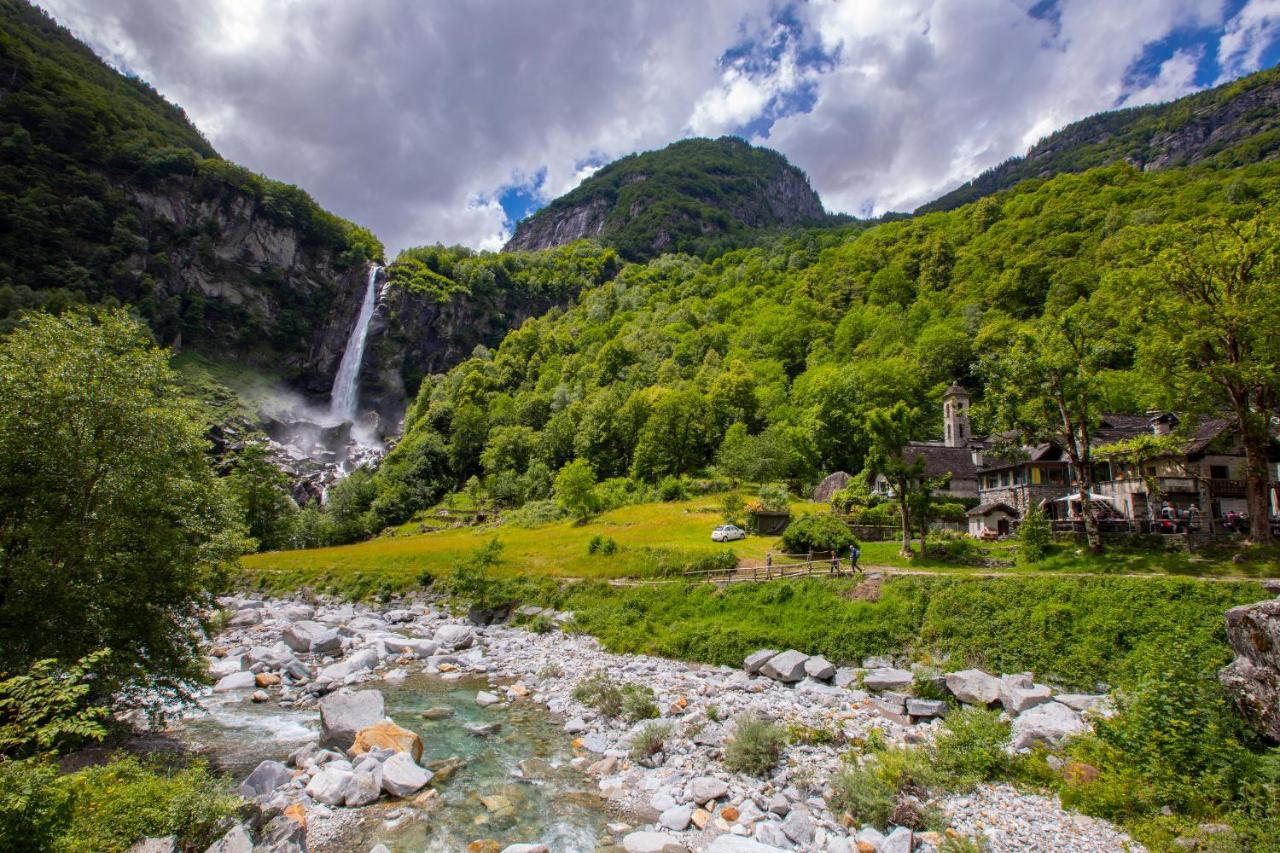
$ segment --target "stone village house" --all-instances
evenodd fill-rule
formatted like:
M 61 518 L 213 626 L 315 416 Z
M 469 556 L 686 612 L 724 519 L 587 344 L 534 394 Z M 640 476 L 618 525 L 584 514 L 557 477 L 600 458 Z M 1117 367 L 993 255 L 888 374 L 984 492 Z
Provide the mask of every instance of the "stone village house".
M 943 441 L 910 442 L 906 452 L 924 460 L 926 478 L 950 477 L 945 488 L 934 491 L 937 498 L 977 503 L 968 513 L 969 531 L 973 536 L 1010 534 L 1030 506 L 1043 506 L 1051 518 L 1069 518 L 1074 508 L 1068 498 L 1078 491 L 1066 451 L 1054 444 L 1018 447 L 1010 445 L 1011 436 L 981 437 L 972 435 L 969 418 L 970 394 L 956 383 L 945 391 L 942 399 Z M 1142 463 L 1142 472 L 1129 465 L 1100 458 L 1095 464 L 1093 498 L 1103 497 L 1117 514 L 1135 522 L 1156 518 L 1166 502 L 1181 511 L 1194 508 L 1217 519 L 1246 509 L 1244 480 L 1245 460 L 1243 448 L 1226 419 L 1202 419 L 1179 453 Z M 1178 417 L 1171 414 L 1144 415 L 1103 414 L 1093 434 L 1094 446 L 1102 446 L 1143 434 L 1167 435 L 1178 426 Z M 1280 507 L 1275 462 L 1280 460 L 1279 449 L 1269 465 L 1273 515 Z M 892 493 L 887 481 L 879 477 L 872 491 L 886 496 Z

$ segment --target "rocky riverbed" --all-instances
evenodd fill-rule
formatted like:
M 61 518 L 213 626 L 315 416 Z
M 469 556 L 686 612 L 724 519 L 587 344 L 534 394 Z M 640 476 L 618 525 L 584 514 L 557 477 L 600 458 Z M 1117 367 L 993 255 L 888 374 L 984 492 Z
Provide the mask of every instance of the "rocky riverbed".
M 240 597 L 225 600 L 229 626 L 211 645 L 210 666 L 219 680 L 207 702 L 221 714 L 261 715 L 294 740 L 251 772 L 245 792 L 260 808 L 236 841 L 272 850 L 399 849 L 553 850 L 692 851 L 925 851 L 938 848 L 944 835 L 846 825 L 828 804 L 829 780 L 840 770 L 848 742 L 923 743 L 933 738 L 947 703 L 913 698 L 904 691 L 920 674 L 884 658 L 845 668 L 795 651 L 762 650 L 737 669 L 605 653 L 594 639 L 553 630 L 537 634 L 515 627 L 469 625 L 428 601 L 380 609 L 346 604 L 321 605 Z M 949 818 L 948 834 L 980 838 L 992 851 L 1141 849 L 1112 825 L 1067 811 L 1051 798 L 1023 794 L 1008 786 L 983 786 L 936 803 Z M 1015 747 L 1059 740 L 1088 726 L 1087 709 L 1105 712 L 1105 697 L 1058 694 L 1026 674 L 998 676 L 972 670 L 937 677 L 937 688 L 967 702 L 1002 706 L 1013 719 Z M 606 716 L 574 699 L 574 687 L 592 673 L 604 673 L 608 683 L 650 687 L 666 735 L 655 755 L 632 760 L 630 742 L 646 723 Z M 794 739 L 767 780 L 731 772 L 724 766 L 724 747 L 742 713 L 765 717 L 818 736 Z M 467 779 L 464 767 L 499 753 L 506 757 L 493 773 Z M 200 740 L 219 750 L 207 717 L 187 724 Z M 521 820 L 521 812 L 562 812 L 566 820 Z M 556 625 L 566 614 L 540 613 L 537 622 Z M 473 745 L 468 756 L 456 756 L 459 735 Z M 452 690 L 453 703 L 425 707 Z M 236 769 L 247 773 L 250 755 L 243 754 Z

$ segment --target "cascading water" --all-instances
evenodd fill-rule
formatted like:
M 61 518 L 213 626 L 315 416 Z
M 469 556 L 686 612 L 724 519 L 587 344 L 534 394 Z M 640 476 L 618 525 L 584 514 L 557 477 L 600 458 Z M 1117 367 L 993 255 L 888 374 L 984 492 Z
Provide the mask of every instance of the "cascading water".
M 350 335 L 332 386 L 330 412 L 331 417 L 338 422 L 354 421 L 358 400 L 360 368 L 362 364 L 368 329 L 377 301 L 377 276 L 381 268 L 371 264 L 365 295 L 354 327 Z

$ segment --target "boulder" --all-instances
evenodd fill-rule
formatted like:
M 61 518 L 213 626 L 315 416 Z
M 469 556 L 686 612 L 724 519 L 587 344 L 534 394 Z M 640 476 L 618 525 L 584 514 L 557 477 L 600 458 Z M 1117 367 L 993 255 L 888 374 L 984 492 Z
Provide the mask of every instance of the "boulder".
M 807 812 L 793 809 L 782 823 L 782 829 L 787 838 L 796 844 L 805 845 L 809 844 L 815 836 L 817 827 L 811 816 Z
M 754 830 L 754 837 L 756 841 L 769 846 L 770 849 L 790 849 L 792 845 L 779 823 L 767 820 L 757 823 Z
M 341 645 L 337 631 L 315 621 L 303 620 L 290 625 L 283 631 L 282 638 L 285 644 L 298 653 L 329 654 L 339 649 Z
M 1105 694 L 1060 694 L 1053 698 L 1074 710 L 1084 712 L 1092 710 L 1105 704 L 1108 698 Z
M 882 840 L 878 853 L 911 853 L 913 845 L 913 834 L 911 830 L 905 827 L 897 827 Z
M 254 845 L 252 839 L 243 825 L 237 824 L 223 836 L 206 849 L 204 853 L 252 853 Z
M 1000 694 L 1000 680 L 984 671 L 976 669 L 969 669 L 946 674 L 947 687 L 962 703 L 986 706 L 998 701 Z
M 488 707 L 500 703 L 501 699 L 493 693 L 486 691 L 481 691 L 477 693 L 475 700 L 476 704 L 482 707 Z
M 176 836 L 168 836 L 164 837 L 154 837 L 142 839 L 131 846 L 125 853 L 177 853 L 178 849 Z
M 1012 744 L 1015 749 L 1022 749 L 1038 742 L 1056 746 L 1068 737 L 1085 732 L 1088 728 L 1080 713 L 1058 702 L 1051 701 L 1032 708 L 1019 716 L 1014 720 L 1012 728 Z
M 688 848 L 673 837 L 662 832 L 648 831 L 631 832 L 623 838 L 622 845 L 626 853 L 688 853 Z
M 336 766 L 326 766 L 316 774 L 306 786 L 306 794 L 317 802 L 327 805 L 342 805 L 345 801 L 348 789 L 355 775 L 351 770 Z
M 383 615 L 383 619 L 390 624 L 396 624 L 414 621 L 415 615 L 410 609 L 393 609 L 386 611 Z
M 249 671 L 242 671 L 227 675 L 218 680 L 212 689 L 216 692 L 224 692 L 232 690 L 254 688 L 256 684 L 255 674 Z
M 516 843 L 502 848 L 501 853 L 550 853 L 550 849 L 545 844 L 529 843 Z
M 1280 744 L 1280 598 L 1228 609 L 1225 619 L 1228 639 L 1237 658 L 1218 673 L 1220 680 L 1243 717 L 1264 737 Z
M 762 666 L 779 653 L 777 651 L 769 649 L 763 649 L 755 652 L 747 657 L 744 662 L 744 668 L 747 673 L 752 674 L 759 672 Z
M 826 503 L 830 502 L 835 493 L 847 487 L 851 477 L 846 471 L 836 471 L 823 479 L 813 491 L 813 501 L 819 503 Z
M 438 644 L 430 640 L 405 638 L 395 635 L 381 638 L 382 645 L 388 655 L 410 654 L 419 659 L 424 659 L 436 654 L 439 650 Z
M 259 832 L 260 842 L 256 850 L 264 850 L 270 853 L 303 853 L 306 849 L 306 833 L 305 812 L 298 804 L 296 812 L 292 807 L 269 821 Z
M 703 849 L 703 853 L 774 853 L 785 848 L 775 847 L 753 839 L 727 834 L 719 836 Z
M 372 649 L 362 649 L 341 661 L 322 668 L 316 678 L 326 678 L 335 681 L 342 681 L 351 675 L 369 670 L 377 666 L 380 660 L 376 651 Z
M 947 702 L 939 700 L 931 700 L 915 698 L 909 698 L 906 703 L 906 713 L 913 718 L 923 718 L 930 719 L 943 716 L 948 712 L 949 708 Z
M 471 627 L 464 625 L 444 625 L 437 630 L 434 639 L 443 649 L 458 650 L 469 648 L 474 642 L 475 634 Z
M 248 799 L 266 795 L 291 781 L 293 777 L 292 771 L 282 762 L 271 760 L 263 760 L 245 779 L 238 788 L 240 795 Z
M 910 671 L 891 667 L 882 667 L 871 670 L 864 674 L 863 685 L 866 689 L 875 691 L 898 690 L 909 686 L 913 683 L 914 677 Z
M 211 674 L 219 678 L 245 670 L 248 665 L 246 657 L 242 655 L 235 655 L 226 657 L 220 660 L 212 662 L 209 669 Z
M 857 670 L 851 667 L 841 667 L 836 670 L 832 680 L 834 685 L 841 688 L 847 688 L 856 683 L 858 676 Z
M 344 750 L 352 746 L 359 732 L 380 722 L 385 716 L 385 707 L 382 694 L 376 690 L 366 690 L 357 692 L 331 694 L 320 701 L 319 706 L 321 718 L 321 746 L 336 746 Z
M 701 776 L 693 779 L 690 785 L 690 795 L 693 801 L 701 805 L 713 800 L 720 799 L 728 795 L 728 785 L 722 780 L 708 776 Z
M 830 679 L 835 675 L 836 669 L 831 663 L 821 656 L 814 656 L 807 659 L 804 664 L 804 668 L 805 672 L 809 677 L 825 681 Z
M 423 742 L 417 734 L 396 724 L 391 719 L 383 719 L 373 725 L 360 730 L 356 735 L 350 751 L 353 755 L 360 755 L 374 748 L 409 754 L 414 762 L 420 761 L 423 753 Z
M 378 778 L 378 774 L 367 771 L 355 772 L 346 788 L 344 804 L 349 807 L 357 807 L 367 805 L 376 801 L 382 793 L 382 780 Z
M 658 821 L 662 826 L 673 831 L 680 832 L 688 828 L 691 822 L 694 809 L 689 805 L 679 805 L 667 809 L 660 814 Z
M 291 622 L 299 622 L 313 619 L 315 612 L 315 608 L 310 605 L 295 602 L 283 606 L 277 612 L 277 616 L 282 619 Z
M 1014 687 L 1001 692 L 1001 702 L 1006 711 L 1012 714 L 1020 714 L 1033 707 L 1052 701 L 1052 692 L 1049 687 L 1042 685 L 1033 685 L 1029 687 Z
M 382 766 L 382 788 L 387 794 L 397 797 L 407 797 L 415 793 L 431 781 L 433 773 L 418 766 L 405 752 L 399 752 L 386 760 Z
M 795 650 L 788 650 L 772 657 L 760 668 L 759 673 L 772 679 L 786 683 L 791 683 L 799 681 L 805 676 L 804 666 L 809 656 Z
M 227 620 L 227 628 L 240 628 L 249 627 L 261 623 L 262 619 L 262 610 L 257 608 L 245 608 L 237 611 Z

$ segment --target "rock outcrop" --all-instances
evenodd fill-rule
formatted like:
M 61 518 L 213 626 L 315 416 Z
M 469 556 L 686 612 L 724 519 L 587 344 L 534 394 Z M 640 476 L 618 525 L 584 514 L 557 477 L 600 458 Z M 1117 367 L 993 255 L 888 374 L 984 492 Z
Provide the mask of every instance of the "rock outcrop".
M 1225 616 L 1229 642 L 1237 656 L 1234 661 L 1220 671 L 1219 678 L 1243 716 L 1268 740 L 1280 743 L 1280 598 L 1233 608 Z

